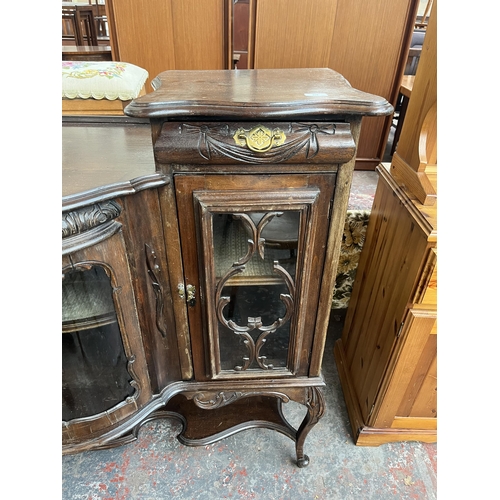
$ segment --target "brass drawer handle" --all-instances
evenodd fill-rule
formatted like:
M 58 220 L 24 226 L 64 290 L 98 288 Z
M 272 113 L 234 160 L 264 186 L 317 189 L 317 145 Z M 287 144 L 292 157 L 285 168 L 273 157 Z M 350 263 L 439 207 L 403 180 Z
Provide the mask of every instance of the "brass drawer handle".
M 250 130 L 246 130 L 242 128 L 239 128 L 234 135 L 233 138 L 236 144 L 240 146 L 246 146 L 251 150 L 255 152 L 265 152 L 269 150 L 274 146 L 279 146 L 283 144 L 286 138 L 284 132 L 277 128 L 272 130 L 262 125 L 258 125 Z

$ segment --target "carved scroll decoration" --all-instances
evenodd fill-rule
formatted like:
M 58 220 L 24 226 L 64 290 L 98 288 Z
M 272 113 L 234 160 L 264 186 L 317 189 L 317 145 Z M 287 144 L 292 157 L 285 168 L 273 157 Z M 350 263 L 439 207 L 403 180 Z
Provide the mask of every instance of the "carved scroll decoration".
M 160 282 L 159 275 L 161 271 L 155 251 L 147 244 L 145 244 L 145 251 L 148 274 L 151 280 L 156 302 L 156 325 L 163 338 L 166 338 L 166 330 L 165 321 L 163 313 L 164 301 L 164 294 L 163 287 Z
M 289 294 L 280 294 L 280 300 L 285 304 L 286 310 L 284 317 L 276 320 L 270 325 L 263 325 L 261 317 L 248 317 L 246 325 L 239 325 L 232 320 L 224 317 L 223 310 L 229 303 L 231 298 L 227 296 L 222 296 L 222 291 L 227 282 L 234 276 L 244 272 L 247 264 L 256 252 L 264 260 L 264 248 L 265 240 L 261 235 L 264 228 L 273 218 L 281 216 L 284 212 L 269 212 L 262 217 L 257 226 L 246 213 L 232 214 L 233 218 L 239 219 L 243 222 L 251 236 L 248 240 L 248 249 L 247 254 L 232 265 L 225 275 L 221 278 L 216 287 L 215 296 L 216 312 L 218 320 L 229 329 L 241 337 L 248 351 L 248 355 L 243 357 L 243 364 L 233 367 L 237 371 L 246 371 L 254 360 L 263 370 L 271 370 L 275 367 L 270 363 L 266 365 L 266 356 L 261 355 L 260 352 L 266 341 L 266 337 L 288 322 L 293 314 L 294 306 L 295 286 L 292 276 L 275 260 L 273 264 L 273 271 L 282 277 L 288 290 Z M 256 341 L 252 337 L 249 333 L 256 330 L 261 332 Z
M 188 124 L 184 124 L 179 127 L 180 134 L 184 131 L 199 134 L 198 145 L 198 152 L 205 160 L 210 160 L 214 153 L 238 161 L 256 164 L 267 164 L 285 161 L 297 154 L 305 147 L 305 159 L 310 159 L 317 155 L 320 149 L 317 134 L 334 135 L 336 127 L 335 123 L 325 123 L 324 125 L 301 123 L 290 123 L 288 130 L 289 134 L 303 132 L 299 136 L 285 144 L 285 133 L 279 129 L 270 130 L 260 124 L 249 131 L 242 128 L 237 130 L 233 137 L 237 145 L 233 145 L 225 141 L 220 140 L 216 136 L 230 137 L 229 125 L 213 127 L 206 125 L 199 126 Z M 247 138 L 253 132 L 257 133 L 261 129 L 265 135 L 269 134 L 267 145 L 260 150 L 256 147 L 250 147 L 254 142 L 249 142 Z M 271 149 L 273 145 L 278 147 Z
M 289 402 L 290 398 L 284 393 L 275 391 L 231 391 L 233 392 L 217 391 L 219 392 L 203 393 L 198 393 L 193 397 L 193 401 L 199 408 L 206 409 L 214 409 L 231 404 L 237 400 L 247 397 L 260 396 L 271 396 L 279 398 L 284 402 Z
M 64 238 L 85 232 L 93 228 L 106 223 L 118 217 L 122 210 L 119 204 L 111 200 L 110 201 L 99 203 L 73 211 L 63 213 L 62 220 L 62 237 Z

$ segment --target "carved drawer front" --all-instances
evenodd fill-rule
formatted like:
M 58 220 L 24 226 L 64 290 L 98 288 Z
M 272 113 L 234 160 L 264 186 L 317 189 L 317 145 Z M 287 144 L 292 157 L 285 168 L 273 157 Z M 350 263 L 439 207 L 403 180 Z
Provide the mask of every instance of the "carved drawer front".
M 348 162 L 355 154 L 355 146 L 349 123 L 319 122 L 277 122 L 271 123 L 263 122 L 191 123 L 173 122 L 164 124 L 159 138 L 155 146 L 155 157 L 159 163 L 222 164 L 246 163 L 260 165 L 282 163 L 296 164 L 305 163 L 327 164 Z

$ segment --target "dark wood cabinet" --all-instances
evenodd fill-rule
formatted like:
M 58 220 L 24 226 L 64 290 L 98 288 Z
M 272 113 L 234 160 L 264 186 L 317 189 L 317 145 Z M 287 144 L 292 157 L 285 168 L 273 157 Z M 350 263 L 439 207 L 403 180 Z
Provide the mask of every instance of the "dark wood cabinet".
M 391 114 L 392 108 L 385 99 L 353 89 L 340 74 L 328 69 L 205 71 L 168 71 L 155 78 L 156 91 L 132 102 L 124 111 L 135 120 L 149 120 L 155 172 L 135 179 L 131 193 L 113 200 L 112 190 L 106 190 L 109 202 L 122 204 L 123 269 L 129 269 L 130 309 L 135 315 L 135 327 L 120 334 L 124 345 L 133 337 L 137 351 L 133 363 L 144 367 L 140 403 L 133 414 L 125 416 L 95 437 L 87 434 L 72 450 L 113 446 L 134 438 L 142 424 L 151 418 L 174 417 L 184 423 L 179 439 L 187 445 L 205 445 L 245 429 L 262 426 L 283 433 L 296 442 L 297 464 L 302 467 L 310 462 L 303 449 L 306 436 L 325 412 L 321 365 L 344 223 L 362 116 Z M 292 400 L 308 408 L 300 428 L 294 429 L 282 414 L 282 404 Z M 106 263 L 112 256 L 104 254 L 97 259 Z M 104 249 L 91 247 L 94 253 Z

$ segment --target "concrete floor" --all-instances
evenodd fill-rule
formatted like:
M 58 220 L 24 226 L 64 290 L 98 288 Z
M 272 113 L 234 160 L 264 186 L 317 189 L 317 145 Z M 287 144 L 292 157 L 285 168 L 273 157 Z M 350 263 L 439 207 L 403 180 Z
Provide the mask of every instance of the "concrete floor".
M 93 451 L 62 457 L 62 500 L 98 500 L 207 499 L 304 500 L 327 499 L 336 500 L 435 499 L 437 483 L 437 445 L 414 442 L 393 443 L 375 447 L 356 447 L 353 442 L 347 413 L 333 355 L 334 341 L 340 337 L 343 320 L 337 321 L 332 317 L 323 364 L 323 372 L 327 386 L 325 392 L 327 412 L 306 438 L 305 449 L 311 461 L 308 467 L 301 469 L 296 466 L 294 442 L 273 430 L 253 429 L 242 432 L 212 445 L 201 447 L 185 447 L 175 438 L 182 428 L 176 420 L 159 420 L 146 424 L 141 430 L 137 441 L 111 450 Z M 304 409 L 301 405 L 291 402 L 284 405 L 285 416 L 296 427 L 303 417 Z

